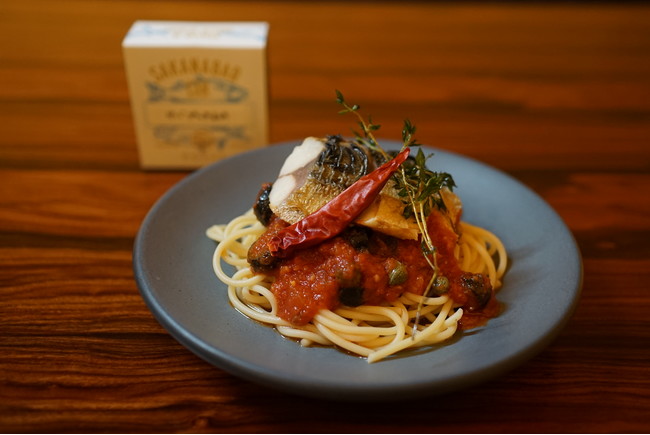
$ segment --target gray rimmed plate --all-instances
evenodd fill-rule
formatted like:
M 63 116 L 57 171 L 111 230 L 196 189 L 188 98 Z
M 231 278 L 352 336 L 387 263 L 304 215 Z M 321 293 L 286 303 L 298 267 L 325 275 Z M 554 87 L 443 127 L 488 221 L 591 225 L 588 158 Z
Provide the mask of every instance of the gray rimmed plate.
M 579 250 L 571 233 L 556 212 L 535 193 L 511 177 L 482 163 L 446 151 L 425 147 L 426 153 L 435 152 L 430 164 L 432 169 L 451 173 L 458 186 L 455 191 L 464 203 L 464 220 L 488 229 L 503 239 L 511 263 L 497 298 L 504 304 L 504 312 L 482 327 L 459 334 L 450 342 L 430 349 L 410 351 L 374 364 L 332 348 L 302 348 L 298 343 L 280 336 L 275 330 L 245 318 L 229 304 L 225 286 L 214 275 L 211 264 L 215 243 L 204 234 L 211 225 L 226 222 L 251 207 L 262 183 L 275 180 L 283 162 L 297 142 L 275 145 L 238 155 L 198 170 L 177 183 L 156 202 L 145 218 L 135 240 L 133 259 L 135 278 L 143 298 L 155 317 L 174 338 L 201 358 L 235 375 L 258 383 L 301 395 L 346 400 L 392 400 L 444 393 L 463 388 L 497 377 L 534 356 L 551 342 L 569 319 L 578 301 L 582 282 L 582 264 Z M 387 149 L 398 149 L 400 144 L 386 140 L 382 145 Z

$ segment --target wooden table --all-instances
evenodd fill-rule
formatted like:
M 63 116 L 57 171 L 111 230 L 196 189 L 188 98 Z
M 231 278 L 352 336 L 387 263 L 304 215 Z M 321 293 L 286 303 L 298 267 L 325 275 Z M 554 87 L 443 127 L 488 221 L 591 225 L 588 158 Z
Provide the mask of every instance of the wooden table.
M 425 2 L 190 2 L 6 0 L 0 6 L 0 432 L 14 432 L 649 432 L 650 424 L 650 7 L 642 4 L 440 4 Z M 169 336 L 147 309 L 133 280 L 131 251 L 135 235 L 146 212 L 165 191 L 188 174 L 181 171 L 144 172 L 139 168 L 120 43 L 135 19 L 194 20 L 264 20 L 270 23 L 269 54 L 270 142 L 350 131 L 350 119 L 335 115 L 334 88 L 365 107 L 382 126 L 382 137 L 398 139 L 402 120 L 408 116 L 418 127 L 419 141 L 477 159 L 509 173 L 539 193 L 561 215 L 575 235 L 585 260 L 582 299 L 567 327 L 545 351 L 517 369 L 493 381 L 449 395 L 399 403 L 345 404 L 296 397 L 238 379 L 196 357 Z

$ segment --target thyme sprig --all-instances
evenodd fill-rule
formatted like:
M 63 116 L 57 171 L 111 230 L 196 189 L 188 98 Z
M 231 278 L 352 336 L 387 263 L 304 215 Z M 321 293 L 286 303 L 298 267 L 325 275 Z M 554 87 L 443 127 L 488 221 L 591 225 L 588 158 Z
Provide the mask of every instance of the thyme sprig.
M 423 254 L 433 271 L 432 277 L 425 290 L 423 296 L 427 296 L 439 276 L 439 271 L 436 260 L 436 248 L 431 239 L 427 226 L 427 218 L 431 212 L 435 208 L 444 212 L 446 208 L 440 192 L 444 188 L 451 190 L 456 186 L 452 176 L 444 172 L 436 172 L 429 169 L 426 164 L 433 154 L 425 155 L 415 137 L 416 128 L 409 119 L 405 119 L 402 130 L 402 150 L 407 147 L 419 147 L 415 157 L 406 161 L 395 176 L 398 194 L 405 206 L 403 212 L 405 218 L 414 218 L 422 237 L 421 246 Z M 366 120 L 359 112 L 361 108 L 358 104 L 349 104 L 340 91 L 336 90 L 337 102 L 344 108 L 338 113 L 343 114 L 351 113 L 356 116 L 358 124 L 361 128 L 362 133 L 353 132 L 356 137 L 356 141 L 379 151 L 384 157 L 389 158 L 388 153 L 382 149 L 374 134 L 381 126 L 372 122 L 370 117 Z M 417 330 L 422 302 L 420 302 L 417 312 L 413 329 L 413 337 Z
M 435 172 L 429 169 L 426 164 L 433 154 L 425 155 L 422 148 L 418 148 L 416 156 L 402 165 L 397 178 L 398 194 L 405 204 L 404 213 L 405 218 L 426 218 L 434 207 L 444 211 L 445 205 L 439 191 L 445 187 L 451 190 L 456 186 L 452 176 L 445 172 Z M 345 114 L 350 113 L 356 116 L 362 133 L 354 132 L 357 141 L 379 151 L 383 156 L 389 158 L 388 154 L 379 144 L 374 134 L 381 126 L 372 122 L 370 117 L 366 120 L 359 112 L 361 108 L 358 104 L 349 104 L 340 91 L 336 89 L 337 103 L 344 107 L 338 114 Z M 407 147 L 420 147 L 421 145 L 415 137 L 416 128 L 409 119 L 405 119 L 402 131 L 402 147 L 400 151 Z
M 347 103 L 342 93 L 336 89 L 337 103 L 341 105 L 343 109 L 339 111 L 339 114 L 346 114 L 350 113 L 356 116 L 358 125 L 362 128 L 362 133 L 354 131 L 356 141 L 380 152 L 386 159 L 390 158 L 389 156 L 378 143 L 373 133 L 381 128 L 381 125 L 373 123 L 370 117 L 368 117 L 368 122 L 359 112 L 360 106 L 356 104 L 351 105 Z

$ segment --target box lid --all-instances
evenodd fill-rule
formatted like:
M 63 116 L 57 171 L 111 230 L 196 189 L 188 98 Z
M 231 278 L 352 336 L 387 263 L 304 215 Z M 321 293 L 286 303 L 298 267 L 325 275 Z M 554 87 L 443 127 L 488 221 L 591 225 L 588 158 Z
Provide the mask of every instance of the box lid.
M 264 22 L 206 22 L 184 21 L 159 21 L 137 20 L 132 26 L 123 41 L 123 47 L 202 47 L 225 48 L 262 48 L 266 46 L 268 31 L 268 23 Z

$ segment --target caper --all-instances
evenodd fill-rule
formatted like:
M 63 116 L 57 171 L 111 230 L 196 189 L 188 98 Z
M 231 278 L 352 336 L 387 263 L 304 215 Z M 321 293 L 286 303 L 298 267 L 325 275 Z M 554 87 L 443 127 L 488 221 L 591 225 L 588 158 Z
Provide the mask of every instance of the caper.
M 449 288 L 449 281 L 447 277 L 443 276 L 438 276 L 435 281 L 432 287 L 432 290 L 435 295 L 439 296 L 444 294 L 448 292 Z
M 402 284 L 406 281 L 408 277 L 408 273 L 406 267 L 400 262 L 396 262 L 395 266 L 393 267 L 389 273 L 389 285 L 393 286 L 394 285 L 398 285 Z

